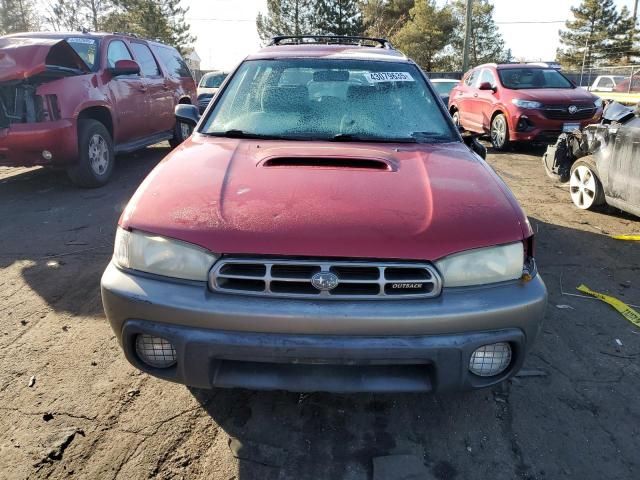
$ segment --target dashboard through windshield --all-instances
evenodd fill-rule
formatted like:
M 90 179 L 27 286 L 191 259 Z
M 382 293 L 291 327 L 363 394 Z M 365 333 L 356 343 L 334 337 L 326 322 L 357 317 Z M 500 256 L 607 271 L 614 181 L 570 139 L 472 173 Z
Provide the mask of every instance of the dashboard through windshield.
M 236 71 L 200 130 L 203 134 L 240 137 L 301 139 L 310 140 L 377 141 L 402 141 L 423 143 L 459 141 L 452 127 L 417 67 L 412 64 L 378 61 L 323 59 L 252 60 L 246 61 Z

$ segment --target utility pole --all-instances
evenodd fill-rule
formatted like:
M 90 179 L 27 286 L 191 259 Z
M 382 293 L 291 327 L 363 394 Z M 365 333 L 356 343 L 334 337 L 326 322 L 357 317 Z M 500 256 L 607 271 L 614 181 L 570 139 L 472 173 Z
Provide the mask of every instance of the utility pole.
M 463 59 L 462 68 L 463 74 L 468 70 L 469 66 L 469 53 L 471 32 L 472 12 L 472 4 L 473 0 L 466 0 L 465 32 L 465 35 L 463 47 Z

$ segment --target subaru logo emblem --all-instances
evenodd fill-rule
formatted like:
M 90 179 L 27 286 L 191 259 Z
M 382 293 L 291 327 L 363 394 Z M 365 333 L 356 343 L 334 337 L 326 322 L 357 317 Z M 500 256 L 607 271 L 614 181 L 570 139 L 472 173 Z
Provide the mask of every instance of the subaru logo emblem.
M 570 114 L 574 114 L 576 113 L 578 109 L 575 105 L 572 105 L 568 107 L 568 111 Z
M 319 272 L 314 275 L 311 280 L 312 285 L 317 289 L 321 291 L 328 291 L 333 289 L 337 287 L 339 282 L 337 275 L 330 272 Z

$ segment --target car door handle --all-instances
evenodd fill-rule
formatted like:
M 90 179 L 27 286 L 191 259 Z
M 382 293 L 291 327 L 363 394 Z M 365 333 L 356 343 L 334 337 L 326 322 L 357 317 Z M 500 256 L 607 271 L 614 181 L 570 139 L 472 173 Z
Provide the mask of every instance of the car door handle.
M 170 88 L 171 87 L 167 84 L 165 82 L 162 86 L 164 90 L 169 90 Z
M 139 89 L 139 91 L 144 92 L 148 91 L 147 90 L 147 87 L 145 86 L 140 86 Z
M 474 93 L 473 97 L 474 95 L 474 97 L 478 97 L 478 93 Z

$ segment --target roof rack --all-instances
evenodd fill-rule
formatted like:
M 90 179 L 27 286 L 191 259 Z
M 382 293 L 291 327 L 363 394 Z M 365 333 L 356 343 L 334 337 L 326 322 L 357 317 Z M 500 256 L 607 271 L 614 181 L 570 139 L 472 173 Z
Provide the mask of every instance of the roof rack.
M 133 37 L 134 38 L 140 38 L 137 34 L 130 32 L 112 32 L 112 34 L 116 35 Z
M 283 44 L 296 45 L 311 43 L 324 44 L 338 44 L 366 46 L 365 42 L 375 43 L 377 48 L 393 49 L 391 42 L 384 38 L 380 38 L 357 36 L 320 35 L 282 35 L 272 37 L 271 42 L 267 45 L 272 46 L 277 46 L 282 45 L 284 40 L 292 40 Z M 309 39 L 314 41 L 304 41 Z

